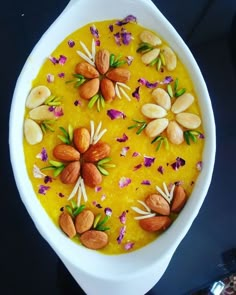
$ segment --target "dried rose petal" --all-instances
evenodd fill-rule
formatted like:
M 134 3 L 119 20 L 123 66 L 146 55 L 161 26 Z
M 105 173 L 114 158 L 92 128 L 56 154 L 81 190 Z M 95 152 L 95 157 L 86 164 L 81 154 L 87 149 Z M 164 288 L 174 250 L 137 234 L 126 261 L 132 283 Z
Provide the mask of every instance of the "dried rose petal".
M 79 100 L 75 100 L 74 103 L 75 106 L 81 105 L 81 102 Z
M 130 22 L 137 22 L 137 18 L 136 17 L 132 15 L 129 15 L 122 20 L 118 20 L 115 24 L 119 26 L 125 25 L 126 24 Z
M 123 44 L 125 45 L 129 45 L 130 41 L 131 43 L 132 38 L 132 34 L 126 30 L 127 29 L 122 28 L 121 33 L 121 39 Z
M 58 62 L 60 65 L 64 65 L 66 63 L 67 59 L 67 57 L 63 55 L 60 55 Z
M 124 226 L 120 228 L 120 232 L 118 238 L 117 236 L 117 241 L 119 245 L 122 241 L 126 232 L 126 226 Z
M 100 40 L 96 40 L 95 43 L 96 46 L 100 46 Z
M 59 197 L 63 198 L 65 195 L 64 194 L 60 192 L 58 195 Z
M 119 142 L 126 142 L 128 140 L 128 136 L 124 133 L 123 132 L 123 136 L 119 138 L 115 139 Z
M 157 171 L 161 173 L 162 174 L 164 174 L 164 170 L 163 166 L 159 166 L 157 169 Z
M 44 195 L 46 194 L 47 190 L 51 189 L 50 188 L 49 186 L 41 185 L 39 187 L 38 193 Z
M 139 101 L 140 100 L 140 96 L 139 92 L 140 86 L 138 86 L 134 91 L 132 94 L 132 96 L 138 100 Z
M 90 31 L 92 35 L 96 38 L 99 38 L 99 34 L 98 30 L 95 25 L 93 25 L 90 27 Z
M 50 56 L 49 55 L 49 60 L 55 65 L 56 63 L 57 65 L 59 61 L 57 61 L 59 60 L 54 57 Z
M 158 86 L 158 82 L 154 82 L 152 83 L 147 80 L 144 78 L 140 78 L 138 81 L 140 84 L 146 86 L 148 88 L 156 88 Z
M 68 44 L 70 48 L 71 48 L 75 46 L 75 42 L 72 40 L 68 40 Z
M 125 157 L 127 153 L 130 148 L 131 147 L 126 146 L 128 147 L 123 147 L 120 153 L 120 156 L 124 156 Z
M 120 222 L 123 224 L 127 223 L 126 222 L 126 216 L 127 212 L 125 211 L 123 211 L 121 215 L 119 217 Z
M 58 77 L 60 78 L 64 78 L 65 77 L 65 73 L 61 72 L 62 73 L 58 73 Z
M 166 76 L 162 82 L 160 83 L 163 84 L 168 84 L 172 82 L 173 80 L 174 79 L 170 76 Z
M 95 187 L 94 191 L 95 189 L 95 192 L 98 192 L 102 190 L 102 187 Z
M 104 213 L 108 216 L 111 216 L 112 214 L 112 209 L 107 207 L 107 208 L 104 209 Z
M 46 161 L 48 160 L 48 157 L 46 149 L 43 147 L 40 153 L 36 155 L 36 158 L 38 158 L 45 162 Z
M 51 73 L 47 74 L 46 78 L 48 83 L 50 83 L 54 82 L 54 78 L 55 79 L 53 74 L 49 74 Z
M 154 163 L 155 159 L 155 157 L 152 157 L 144 156 L 144 165 L 145 167 L 149 167 Z
M 116 44 L 120 46 L 121 44 L 121 36 L 119 32 L 118 32 L 114 34 L 114 36 Z
M 110 32 L 113 32 L 114 28 L 115 27 L 111 24 L 110 23 L 109 28 Z
M 185 160 L 179 157 L 177 157 L 176 160 L 177 161 L 171 164 L 171 165 L 174 170 L 178 170 L 180 167 L 185 165 Z
M 151 185 L 151 182 L 148 180 L 144 180 L 140 183 L 143 185 Z
M 60 117 L 64 115 L 62 107 L 58 106 L 53 108 L 55 109 L 53 110 L 55 117 Z
M 199 132 L 198 138 L 200 139 L 204 139 L 205 138 L 204 134 L 200 133 Z
M 127 186 L 131 183 L 131 179 L 126 177 L 121 177 L 121 179 L 119 181 L 119 187 L 122 188 L 126 187 Z
M 136 157 L 140 155 L 140 153 L 138 152 L 133 152 L 132 157 Z
M 133 242 L 129 242 L 124 245 L 124 249 L 128 251 L 128 250 L 132 249 L 135 243 Z
M 202 161 L 198 161 L 196 165 L 197 170 L 200 171 L 201 171 L 203 166 L 203 162 Z
M 50 183 L 52 182 L 52 178 L 49 176 L 45 176 L 44 181 L 45 184 Z
M 111 109 L 107 111 L 107 114 L 111 119 L 112 120 L 121 118 L 124 119 L 126 118 L 126 116 L 123 112 L 113 109 Z
M 140 164 L 136 165 L 133 169 L 133 171 L 135 171 L 141 168 L 142 166 L 142 164 Z

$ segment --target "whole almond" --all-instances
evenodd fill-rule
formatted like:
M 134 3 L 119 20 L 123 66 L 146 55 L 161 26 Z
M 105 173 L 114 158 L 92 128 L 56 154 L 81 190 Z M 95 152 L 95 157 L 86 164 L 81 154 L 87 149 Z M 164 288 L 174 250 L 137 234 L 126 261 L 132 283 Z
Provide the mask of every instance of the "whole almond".
M 152 49 L 152 50 L 148 52 L 143 54 L 141 58 L 142 62 L 147 65 L 151 63 L 153 60 L 157 58 L 160 52 L 160 49 L 159 48 L 156 48 Z
M 171 100 L 169 95 L 164 89 L 160 88 L 155 88 L 152 93 L 152 97 L 154 98 L 156 103 L 160 106 L 164 108 L 165 110 L 169 110 L 171 106 Z
M 80 174 L 80 163 L 79 161 L 75 161 L 70 163 L 69 163 L 63 170 L 60 175 L 60 180 L 61 178 L 62 183 L 67 184 L 72 184 L 76 182 Z
M 79 93 L 81 97 L 82 98 L 88 100 L 95 95 L 96 95 L 99 89 L 99 85 L 100 83 L 99 78 L 94 78 L 82 84 L 79 88 Z
M 81 213 L 76 216 L 75 221 L 75 226 L 77 233 L 81 234 L 86 231 L 90 230 L 93 224 L 94 220 L 94 213 L 90 210 L 83 210 Z
M 122 68 L 116 68 L 110 71 L 106 74 L 106 77 L 115 82 L 119 82 L 124 83 L 128 82 L 130 78 L 130 74 L 131 75 L 129 70 Z
M 149 122 L 145 130 L 145 134 L 146 133 L 148 137 L 155 137 L 157 136 L 165 130 L 168 125 L 169 121 L 167 120 L 169 119 L 163 118 L 160 119 L 156 119 Z
M 184 206 L 187 200 L 187 196 L 182 186 L 181 187 L 180 185 L 175 187 L 173 198 L 171 206 L 171 211 L 177 213 L 179 213 Z
M 144 104 L 141 109 L 142 114 L 148 118 L 152 119 L 159 118 L 163 118 L 167 113 L 165 109 L 158 105 L 150 103 L 146 104 Z
M 184 140 L 183 131 L 179 125 L 174 121 L 170 121 L 168 126 L 167 129 L 167 134 L 168 140 L 172 143 L 177 145 L 181 144 Z
M 75 72 L 78 74 L 80 74 L 86 78 L 90 79 L 94 78 L 98 78 L 99 77 L 99 73 L 93 66 L 86 62 L 81 62 L 77 64 L 75 68 Z
M 156 194 L 150 194 L 145 200 L 145 202 L 149 208 L 155 212 L 160 214 L 163 215 L 169 215 L 170 213 L 170 206 L 168 202 L 160 195 Z
M 115 96 L 115 90 L 114 85 L 112 81 L 106 78 L 104 78 L 101 80 L 101 84 L 100 84 L 102 95 L 105 100 L 105 101 L 109 102 L 113 100 Z
M 184 111 L 194 102 L 194 98 L 192 94 L 188 93 L 184 93 L 184 94 L 177 98 L 172 107 L 171 109 L 173 113 L 177 114 Z
M 147 43 L 148 43 L 153 46 L 161 45 L 162 42 L 159 37 L 158 37 L 153 33 L 149 31 L 144 30 L 140 35 L 140 38 L 142 42 Z
M 201 120 L 199 116 L 195 114 L 184 112 L 183 112 L 176 115 L 176 120 L 179 124 L 188 129 L 194 129 L 198 128 L 201 124 Z
M 54 120 L 56 117 L 53 111 L 51 111 L 50 107 L 47 105 L 42 105 L 32 109 L 29 113 L 29 117 L 34 120 L 40 121 L 47 120 Z
M 100 74 L 104 74 L 108 71 L 109 67 L 110 59 L 110 54 L 108 50 L 104 49 L 103 49 L 101 50 L 100 50 L 96 53 L 95 62 L 97 68 Z
M 88 150 L 83 154 L 83 157 L 84 161 L 89 162 L 96 162 L 100 160 L 109 156 L 111 148 L 110 147 L 107 143 L 98 141 L 96 144 L 90 146 Z
M 176 68 L 177 64 L 177 59 L 175 54 L 171 48 L 167 46 L 164 46 L 161 51 L 164 57 L 167 70 L 169 71 L 173 71 Z
M 90 187 L 93 188 L 101 184 L 102 180 L 102 176 L 98 169 L 97 168 L 93 163 L 83 163 L 82 166 L 82 176 L 85 184 Z
M 73 238 L 76 234 L 76 230 L 74 225 L 72 217 L 66 212 L 64 211 L 59 217 L 59 224 L 64 233 L 65 233 L 70 237 L 68 238 Z
M 169 226 L 171 223 L 171 219 L 167 216 L 154 216 L 156 217 L 152 217 L 140 220 L 139 223 L 142 228 L 147 231 L 152 232 L 158 231 L 160 230 L 164 230 L 169 227 Z
M 86 247 L 90 249 L 97 250 L 105 247 L 108 243 L 108 235 L 104 232 L 102 231 L 90 230 L 85 232 L 80 236 L 80 240 L 82 244 Z
M 81 128 L 76 128 L 73 133 L 73 141 L 76 148 L 80 153 L 84 153 L 89 147 L 90 143 L 90 134 L 88 130 L 84 127 L 79 127 Z
M 78 161 L 80 158 L 80 153 L 73 147 L 69 145 L 65 144 L 60 144 L 56 146 L 55 146 L 53 150 L 53 154 L 56 159 L 64 161 Z

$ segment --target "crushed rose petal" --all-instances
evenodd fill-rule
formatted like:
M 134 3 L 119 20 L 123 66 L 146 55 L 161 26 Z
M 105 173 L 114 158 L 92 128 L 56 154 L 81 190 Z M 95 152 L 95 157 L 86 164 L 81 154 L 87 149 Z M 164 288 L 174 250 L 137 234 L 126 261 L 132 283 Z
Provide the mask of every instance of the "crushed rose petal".
M 139 102 L 140 98 L 140 93 L 139 95 L 140 86 L 138 86 L 134 91 L 132 94 L 132 96 L 138 100 Z
M 71 48 L 75 46 L 75 42 L 72 40 L 68 40 L 68 46 Z
M 45 184 L 50 183 L 52 182 L 52 178 L 49 176 L 45 176 L 44 181 Z
M 152 83 L 148 81 L 144 78 L 140 78 L 139 80 L 138 78 L 138 82 L 142 85 L 146 86 L 148 88 L 156 88 L 158 86 L 158 82 L 154 82 Z
M 98 30 L 94 24 L 91 26 L 90 27 L 90 31 L 92 35 L 96 38 L 99 38 L 99 34 Z
M 119 217 L 120 222 L 123 224 L 127 223 L 126 222 L 126 217 L 127 211 L 123 211 L 121 215 Z
M 120 153 L 120 157 L 121 156 L 125 157 L 127 153 L 130 148 L 131 147 L 126 146 L 128 147 L 123 147 Z
M 119 236 L 118 235 L 117 240 L 118 244 L 121 244 L 122 241 L 126 232 L 126 226 L 122 226 L 120 229 Z
M 203 166 L 203 162 L 202 161 L 198 161 L 196 165 L 197 170 L 200 171 L 201 171 Z
M 65 195 L 64 194 L 60 192 L 58 195 L 59 197 L 63 198 Z
M 154 163 L 155 159 L 155 157 L 152 157 L 144 156 L 144 165 L 145 167 L 149 167 Z
M 101 197 L 101 201 L 104 201 L 106 199 L 106 195 L 104 193 Z
M 96 186 L 94 190 L 96 191 L 94 192 L 98 192 L 102 190 L 102 187 L 98 187 Z
M 124 45 L 129 45 L 130 41 L 131 43 L 132 38 L 132 34 L 125 29 L 123 27 L 121 30 L 121 35 L 120 33 L 122 42 Z
M 164 174 L 164 170 L 163 166 L 159 166 L 157 169 L 157 171 L 161 173 L 162 174 Z
M 116 139 L 116 141 L 121 142 L 126 142 L 128 140 L 128 136 L 124 133 L 123 132 L 123 136 L 119 138 Z
M 140 183 L 143 185 L 151 185 L 151 182 L 148 180 L 144 180 Z
M 38 158 L 45 162 L 46 161 L 48 160 L 48 155 L 46 149 L 43 147 L 40 153 L 36 155 L 36 158 Z
M 122 188 L 126 187 L 127 186 L 131 183 L 131 179 L 126 177 L 121 177 L 119 181 L 119 187 Z
M 58 77 L 60 78 L 64 78 L 65 77 L 65 73 L 61 72 L 62 73 L 58 73 Z
M 50 56 L 49 55 L 49 59 L 54 65 L 58 64 L 59 61 L 57 61 L 59 60 L 54 57 Z
M 124 245 L 124 249 L 128 251 L 129 250 L 133 248 L 135 243 L 133 242 L 129 242 Z
M 133 152 L 132 157 L 136 157 L 141 155 L 140 154 L 139 152 Z
M 185 165 L 185 160 L 179 157 L 177 157 L 176 160 L 177 161 L 171 164 L 171 165 L 174 170 L 178 170 L 180 167 Z
M 125 119 L 126 117 L 126 115 L 122 112 L 118 110 L 112 109 L 111 109 L 107 111 L 107 115 L 111 118 L 111 120 L 122 118 L 120 119 Z
M 141 162 L 140 164 L 136 165 L 133 169 L 133 171 L 135 171 L 141 168 L 142 166 Z
M 121 37 L 120 32 L 118 32 L 114 34 L 114 38 L 117 45 L 120 46 L 122 44 L 121 41 Z
M 46 195 L 47 190 L 51 189 L 50 188 L 49 186 L 41 185 L 39 187 L 38 193 L 44 195 Z
M 204 134 L 200 133 L 199 132 L 198 138 L 200 139 L 204 139 L 205 138 Z
M 126 56 L 125 59 L 126 57 L 126 61 L 129 66 L 131 65 L 134 59 L 134 57 L 132 56 Z
M 79 100 L 75 100 L 74 103 L 75 106 L 81 105 L 81 102 Z
M 60 117 L 64 115 L 62 107 L 56 106 L 58 107 L 55 107 L 53 111 L 55 116 L 56 117 Z
M 113 32 L 114 28 L 114 27 L 111 23 L 108 28 L 109 28 L 110 32 Z
M 97 39 L 95 42 L 95 44 L 96 46 L 100 46 L 100 40 Z
M 45 174 L 41 172 L 40 168 L 34 164 L 33 167 L 33 174 L 35 178 L 44 178 L 46 175 Z
M 55 75 L 48 73 L 50 74 L 47 74 L 46 78 L 48 83 L 50 83 L 54 82 L 55 77 L 53 76 Z
M 60 55 L 58 62 L 60 65 L 64 65 L 66 63 L 67 59 L 67 57 L 63 55 Z
M 173 78 L 170 76 L 166 76 L 162 82 L 159 83 L 162 84 L 168 84 L 172 82 L 173 82 Z
M 104 209 L 104 213 L 108 216 L 111 216 L 112 214 L 112 209 L 107 207 L 107 208 Z
M 124 18 L 124 19 L 116 21 L 116 22 L 115 24 L 119 26 L 121 26 L 131 22 L 137 22 L 137 18 L 136 17 L 132 15 L 129 15 Z

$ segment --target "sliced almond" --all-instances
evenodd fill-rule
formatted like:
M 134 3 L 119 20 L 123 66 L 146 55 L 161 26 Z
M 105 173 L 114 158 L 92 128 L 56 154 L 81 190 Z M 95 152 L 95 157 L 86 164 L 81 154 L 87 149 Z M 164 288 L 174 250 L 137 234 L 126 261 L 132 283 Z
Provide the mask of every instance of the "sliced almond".
M 179 125 L 174 121 L 170 121 L 168 126 L 167 129 L 167 137 L 170 142 L 177 145 L 181 144 L 184 140 L 183 131 Z
M 91 65 L 87 62 L 83 62 L 85 61 L 78 63 L 76 66 L 75 71 L 77 74 L 81 74 L 82 75 L 86 78 L 90 79 L 94 78 L 98 78 L 99 76 L 99 72 Z
M 79 88 L 79 93 L 81 97 L 82 98 L 88 100 L 94 96 L 95 95 L 96 95 L 99 89 L 99 85 L 100 83 L 99 78 L 94 78 L 82 84 Z
M 166 110 L 169 110 L 171 106 L 171 100 L 169 95 L 164 89 L 160 88 L 156 88 L 152 93 L 152 96 L 155 100 L 155 102 Z
M 176 120 L 179 124 L 188 129 L 194 129 L 198 128 L 201 124 L 201 120 L 199 116 L 191 113 L 188 113 L 184 112 L 186 113 L 180 113 L 176 115 Z
M 169 227 L 169 226 L 171 223 L 171 219 L 167 216 L 154 216 L 156 217 L 152 217 L 140 220 L 139 225 L 145 230 L 151 232 L 159 231 L 160 230 L 164 230 Z
M 30 119 L 25 119 L 24 124 L 24 133 L 26 140 L 29 144 L 34 145 L 42 141 L 43 137 L 43 133 L 39 125 L 34 121 Z
M 190 107 L 194 101 L 194 98 L 192 94 L 188 93 L 185 93 L 178 98 L 176 100 L 172 106 L 171 110 L 172 110 L 173 113 L 177 114 L 184 111 Z
M 149 123 L 148 124 L 145 130 L 146 133 L 148 137 L 155 137 L 162 133 L 166 128 L 167 127 L 169 122 L 168 119 L 164 118 L 160 118 L 162 119 L 157 119 L 153 120 Z
M 40 121 L 47 120 L 52 120 L 56 118 L 53 111 L 51 111 L 49 106 L 47 105 L 42 105 L 32 109 L 29 113 L 29 117 L 34 120 Z
M 65 211 L 60 215 L 59 220 L 59 224 L 64 233 L 65 233 L 70 237 L 68 238 L 73 238 L 76 234 L 76 232 L 72 217 L 66 212 Z
M 161 51 L 163 55 L 165 60 L 165 64 L 168 71 L 172 71 L 176 68 L 177 64 L 177 60 L 176 56 L 174 52 L 171 48 L 167 46 L 163 46 L 162 50 Z
M 145 200 L 145 202 L 149 208 L 153 211 L 162 215 L 169 215 L 170 213 L 170 208 L 169 204 L 161 195 L 155 194 L 150 194 Z
M 80 234 L 81 234 L 86 231 L 90 230 L 93 225 L 94 219 L 94 213 L 90 210 L 83 210 L 81 213 L 76 216 L 75 221 L 75 225 L 76 231 Z
M 148 52 L 143 54 L 141 58 L 142 62 L 147 65 L 151 63 L 155 58 L 157 58 L 160 52 L 160 49 L 159 48 L 156 48 L 152 49 L 152 50 Z
M 31 109 L 35 108 L 43 104 L 46 99 L 51 95 L 51 92 L 49 88 L 43 85 L 39 85 L 31 90 L 27 98 L 26 103 L 26 107 L 30 108 Z
M 149 31 L 146 30 L 144 31 L 140 34 L 140 38 L 142 42 L 147 43 L 148 43 L 153 46 L 161 45 L 162 42 L 160 38 L 153 33 Z
M 167 114 L 166 110 L 159 106 L 155 104 L 147 103 L 149 104 L 144 104 L 141 109 L 142 114 L 148 118 L 152 119 L 157 118 L 163 118 Z
M 177 213 L 179 213 L 184 206 L 187 200 L 187 196 L 182 186 L 181 187 L 180 185 L 175 187 L 173 198 L 171 206 L 171 211 Z
M 83 245 L 90 249 L 97 250 L 105 247 L 108 243 L 108 235 L 104 232 L 102 231 L 90 230 L 85 232 L 80 236 L 80 240 Z

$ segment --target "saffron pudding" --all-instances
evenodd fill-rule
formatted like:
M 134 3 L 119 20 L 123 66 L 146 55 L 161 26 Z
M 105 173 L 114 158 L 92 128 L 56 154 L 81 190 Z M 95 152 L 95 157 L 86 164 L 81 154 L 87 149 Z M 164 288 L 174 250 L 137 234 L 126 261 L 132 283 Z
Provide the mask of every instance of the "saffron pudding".
M 65 38 L 49 56 L 45 56 L 45 62 L 32 82 L 32 87 L 26 100 L 24 131 L 24 149 L 27 171 L 37 197 L 56 226 L 61 228 L 74 241 L 93 249 L 98 249 L 107 254 L 118 254 L 139 249 L 160 236 L 175 220 L 190 197 L 202 165 L 202 153 L 204 145 L 204 130 L 201 121 L 201 114 L 193 83 L 183 63 L 159 34 L 138 24 L 138 19 L 134 16 L 130 15 L 122 19 L 118 19 L 89 23 Z M 90 245 L 88 235 L 93 235 L 91 239 L 97 241 Z M 35 132 L 35 123 L 38 128 Z

